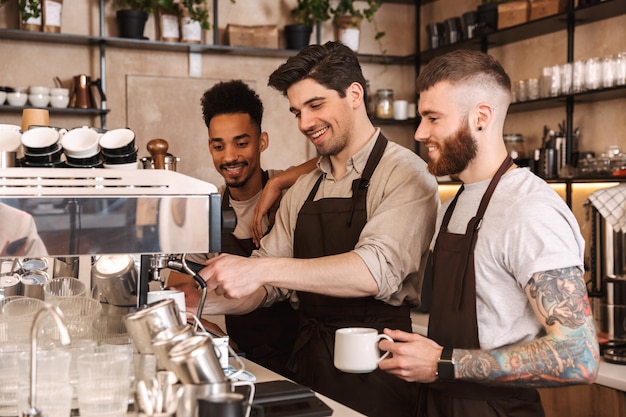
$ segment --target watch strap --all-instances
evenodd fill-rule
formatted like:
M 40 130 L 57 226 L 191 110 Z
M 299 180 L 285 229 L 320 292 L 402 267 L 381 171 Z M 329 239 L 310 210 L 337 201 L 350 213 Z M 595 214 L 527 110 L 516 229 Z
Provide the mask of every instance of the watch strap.
M 453 348 L 449 347 L 444 347 L 441 354 L 437 364 L 437 371 L 436 375 L 439 381 L 452 381 L 455 379 L 455 375 L 454 362 L 452 358 Z

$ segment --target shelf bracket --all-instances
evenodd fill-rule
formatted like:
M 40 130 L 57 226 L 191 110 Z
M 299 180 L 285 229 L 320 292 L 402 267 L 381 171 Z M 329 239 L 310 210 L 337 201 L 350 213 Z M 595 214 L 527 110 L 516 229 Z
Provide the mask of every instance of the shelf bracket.
M 202 71 L 202 55 L 198 52 L 193 52 L 189 51 L 189 76 L 191 77 L 200 78 Z

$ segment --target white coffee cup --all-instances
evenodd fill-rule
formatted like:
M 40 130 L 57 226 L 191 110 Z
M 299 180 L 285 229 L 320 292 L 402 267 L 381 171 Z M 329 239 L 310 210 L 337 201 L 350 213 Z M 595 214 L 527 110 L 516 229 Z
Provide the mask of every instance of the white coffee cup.
M 334 360 L 334 366 L 339 370 L 350 373 L 366 373 L 374 371 L 381 360 L 388 356 L 389 352 L 386 352 L 381 356 L 378 344 L 381 339 L 394 340 L 385 334 L 379 334 L 377 330 L 373 328 L 350 327 L 346 328 L 337 329 L 335 333 Z
M 185 296 L 184 292 L 175 290 L 161 290 L 159 291 L 149 291 L 147 294 L 147 303 L 150 304 L 160 300 L 167 299 L 173 299 L 179 309 L 182 323 L 187 323 L 186 312 L 186 307 Z

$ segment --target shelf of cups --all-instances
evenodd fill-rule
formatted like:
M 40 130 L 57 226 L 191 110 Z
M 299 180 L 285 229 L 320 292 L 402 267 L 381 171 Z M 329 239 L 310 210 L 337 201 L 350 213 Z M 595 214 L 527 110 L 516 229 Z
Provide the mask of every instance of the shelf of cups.
M 575 103 L 590 103 L 600 101 L 626 98 L 626 85 L 587 91 L 566 96 L 562 96 L 543 98 L 521 102 L 517 102 L 510 104 L 509 113 L 523 112 L 553 108 L 564 106 L 568 97 L 572 97 Z
M 48 110 L 52 114 L 79 115 L 101 115 L 109 113 L 110 109 L 103 110 L 94 108 L 86 108 L 88 109 L 80 108 L 61 108 L 45 107 L 44 109 Z M 0 112 L 4 112 L 21 113 L 23 109 L 30 108 L 36 108 L 29 106 L 22 106 L 0 105 Z
M 437 56 L 459 49 L 481 50 L 483 40 L 485 41 L 488 49 L 556 32 L 567 29 L 567 12 L 565 12 L 530 21 L 514 26 L 506 28 L 484 35 L 482 39 L 477 37 L 434 49 L 420 51 L 420 61 L 425 64 Z M 621 15 L 626 14 L 626 0 L 607 0 L 596 4 L 575 9 L 574 16 L 576 25 L 582 25 Z

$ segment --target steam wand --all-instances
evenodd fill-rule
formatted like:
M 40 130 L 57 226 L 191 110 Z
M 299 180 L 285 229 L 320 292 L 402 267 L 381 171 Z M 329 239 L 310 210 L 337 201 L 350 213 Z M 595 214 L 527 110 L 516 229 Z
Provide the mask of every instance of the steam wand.
M 204 265 L 189 261 L 186 260 L 186 254 L 182 254 L 180 261 L 176 260 L 171 260 L 167 262 L 167 267 L 173 270 L 191 275 L 195 281 L 199 284 L 201 291 L 201 296 L 198 304 L 197 313 L 197 317 L 201 317 L 206 298 L 206 283 L 202 277 L 198 274 L 201 269 L 204 268 Z

